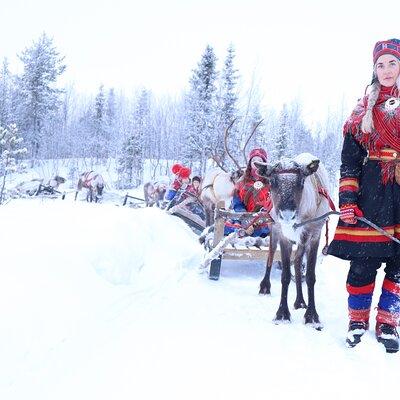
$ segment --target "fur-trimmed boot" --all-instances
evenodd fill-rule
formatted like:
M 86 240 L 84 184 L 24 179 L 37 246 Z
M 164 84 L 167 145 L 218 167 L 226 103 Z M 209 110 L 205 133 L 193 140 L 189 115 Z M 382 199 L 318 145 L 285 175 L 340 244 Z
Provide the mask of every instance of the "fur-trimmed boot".
M 361 338 L 364 334 L 369 328 L 369 324 L 368 321 L 350 321 L 349 324 L 348 332 L 346 340 L 346 343 L 347 347 L 352 348 L 354 347 L 361 342 Z
M 399 335 L 397 331 L 396 326 L 381 322 L 377 322 L 376 327 L 376 337 L 378 342 L 382 343 L 385 347 L 387 353 L 395 353 L 399 351 Z

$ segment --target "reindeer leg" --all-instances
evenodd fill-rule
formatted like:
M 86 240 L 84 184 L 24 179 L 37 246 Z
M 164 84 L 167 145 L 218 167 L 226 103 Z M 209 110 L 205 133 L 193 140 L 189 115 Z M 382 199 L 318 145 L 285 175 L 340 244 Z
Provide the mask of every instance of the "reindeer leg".
M 275 239 L 275 235 L 272 234 L 272 230 L 270 226 L 270 242 L 269 253 L 266 265 L 266 271 L 263 279 L 260 283 L 259 295 L 260 294 L 264 295 L 266 294 L 270 294 L 271 283 L 270 280 L 270 275 L 272 267 L 274 256 L 276 250 L 277 244 L 277 240 Z
M 288 294 L 288 288 L 291 280 L 290 263 L 290 257 L 292 249 L 292 244 L 287 241 L 280 240 L 280 244 L 282 259 L 282 269 L 281 284 L 282 282 L 281 297 L 280 304 L 274 320 L 275 323 L 284 322 L 290 322 L 290 314 L 288 306 L 287 298 Z
M 318 314 L 316 310 L 315 303 L 314 288 L 316 279 L 315 272 L 319 240 L 315 240 L 311 245 L 307 255 L 307 265 L 306 280 L 308 291 L 308 307 L 304 317 L 305 324 L 311 324 L 318 330 L 322 330 L 322 325 L 320 322 Z
M 295 272 L 296 288 L 296 299 L 294 304 L 294 308 L 296 309 L 303 308 L 307 308 L 307 306 L 303 296 L 302 287 L 302 275 L 301 270 L 303 257 L 305 252 L 305 246 L 301 244 L 301 246 L 299 243 L 296 253 L 294 261 Z
M 211 226 L 212 224 L 212 217 L 213 211 L 208 208 L 206 210 L 206 226 Z

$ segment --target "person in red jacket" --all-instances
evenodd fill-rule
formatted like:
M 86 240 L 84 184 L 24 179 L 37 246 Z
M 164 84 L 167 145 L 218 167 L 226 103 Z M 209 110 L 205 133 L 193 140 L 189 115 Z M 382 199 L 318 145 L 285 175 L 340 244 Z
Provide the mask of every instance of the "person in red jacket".
M 239 212 L 258 212 L 262 209 L 269 212 L 272 207 L 272 201 L 270 195 L 270 189 L 267 181 L 258 175 L 255 162 L 267 162 L 267 154 L 265 150 L 261 148 L 254 148 L 249 155 L 249 159 L 244 176 L 241 179 L 236 185 L 232 203 L 234 211 Z M 266 237 L 269 233 L 269 227 L 265 224 L 255 224 L 255 226 L 250 226 L 246 231 L 247 235 Z M 228 234 L 234 230 L 228 224 L 225 228 L 225 234 Z
M 201 179 L 199 176 L 194 176 L 191 180 L 191 184 L 188 185 L 185 192 L 188 196 L 199 197 L 200 193 L 200 189 Z
M 169 201 L 173 200 L 176 195 L 177 191 L 181 189 L 185 189 L 189 182 L 189 177 L 191 173 L 191 169 L 180 164 L 174 164 L 171 169 L 171 170 L 175 177 L 166 194 L 165 199 Z

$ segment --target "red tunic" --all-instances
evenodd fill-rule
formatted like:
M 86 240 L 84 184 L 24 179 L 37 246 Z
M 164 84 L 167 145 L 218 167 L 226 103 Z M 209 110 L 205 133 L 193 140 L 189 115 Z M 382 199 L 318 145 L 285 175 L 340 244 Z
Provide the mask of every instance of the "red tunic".
M 238 182 L 236 186 L 236 191 L 240 199 L 245 206 L 248 212 L 258 212 L 262 208 L 268 211 L 270 211 L 272 207 L 272 201 L 270 195 L 270 189 L 265 180 L 256 179 L 252 177 L 248 178 Z M 262 186 L 259 189 L 258 186 Z

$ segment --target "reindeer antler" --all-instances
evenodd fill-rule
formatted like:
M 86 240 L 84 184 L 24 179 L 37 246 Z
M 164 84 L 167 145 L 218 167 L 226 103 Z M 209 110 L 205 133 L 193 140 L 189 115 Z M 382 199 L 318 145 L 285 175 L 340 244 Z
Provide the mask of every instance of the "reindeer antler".
M 256 131 L 257 129 L 263 121 L 263 119 L 262 118 L 259 122 L 254 124 L 254 127 L 251 133 L 247 139 L 243 148 L 243 154 L 246 166 L 248 161 L 246 155 L 246 148 L 250 140 Z
M 221 164 L 220 159 L 220 158 L 216 152 L 210 147 L 207 147 L 206 150 L 209 151 L 210 154 L 212 159 L 217 165 L 220 168 L 225 172 L 228 172 L 225 167 Z
M 228 172 L 226 168 L 220 163 L 219 158 L 217 154 L 212 154 L 212 158 L 218 166 L 220 168 L 225 172 L 227 173 Z
M 227 144 L 227 141 L 228 133 L 231 127 L 232 127 L 236 120 L 236 117 L 225 130 L 224 137 L 224 147 L 225 151 L 227 154 L 238 168 L 240 171 L 242 168 L 237 161 L 232 155 L 229 151 Z

